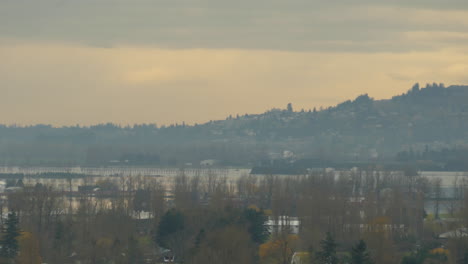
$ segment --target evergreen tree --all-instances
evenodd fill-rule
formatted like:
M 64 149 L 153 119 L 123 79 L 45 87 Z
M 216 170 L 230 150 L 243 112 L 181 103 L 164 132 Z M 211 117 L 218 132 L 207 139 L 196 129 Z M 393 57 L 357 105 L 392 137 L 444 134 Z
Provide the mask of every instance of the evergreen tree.
M 321 246 L 321 251 L 317 252 L 316 257 L 318 261 L 318 263 L 325 264 L 336 264 L 338 263 L 338 259 L 336 251 L 337 245 L 337 244 L 332 236 L 328 231 L 325 239 L 320 242 Z
M 173 234 L 184 229 L 185 224 L 184 215 L 180 212 L 174 209 L 171 209 L 164 214 L 159 224 L 157 232 L 156 241 L 160 246 L 164 247 L 168 247 L 167 239 Z
M 351 255 L 351 264 L 371 264 L 373 263 L 370 256 L 369 252 L 368 252 L 366 243 L 362 240 L 360 240 L 356 246 L 352 248 Z
M 258 211 L 254 209 L 246 209 L 244 213 L 245 217 L 249 223 L 248 231 L 250 234 L 253 242 L 260 244 L 263 243 L 268 239 L 269 233 L 268 229 L 265 223 L 267 220 L 267 218 L 263 212 L 264 211 Z
M 17 216 L 15 212 L 10 212 L 7 219 L 5 223 L 6 228 L 3 229 L 3 237 L 0 243 L 2 247 L 0 251 L 0 256 L 9 259 L 13 259 L 18 255 L 19 247 L 17 238 L 20 234 L 18 226 L 18 220 Z

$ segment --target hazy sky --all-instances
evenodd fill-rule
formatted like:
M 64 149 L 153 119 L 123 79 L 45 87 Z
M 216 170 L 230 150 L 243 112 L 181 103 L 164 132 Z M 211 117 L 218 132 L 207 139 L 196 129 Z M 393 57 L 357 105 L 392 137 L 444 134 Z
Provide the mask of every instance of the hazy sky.
M 468 0 L 357 0 L 353 1 L 297 0 L 56 0 L 0 0 L 0 123 L 13 124 L 47 123 L 57 125 L 90 124 L 105 122 L 166 124 L 185 121 L 191 123 L 224 118 L 230 114 L 259 113 L 274 107 L 285 107 L 289 101 L 297 109 L 332 105 L 364 93 L 378 99 L 390 97 L 408 90 L 414 82 L 443 82 L 447 84 L 468 84 Z

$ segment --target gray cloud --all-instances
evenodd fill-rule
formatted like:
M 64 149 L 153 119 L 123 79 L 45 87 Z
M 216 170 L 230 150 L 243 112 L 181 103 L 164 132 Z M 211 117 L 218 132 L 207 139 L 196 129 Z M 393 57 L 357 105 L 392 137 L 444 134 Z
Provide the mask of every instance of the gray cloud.
M 71 42 L 103 47 L 109 47 L 121 45 L 146 45 L 170 48 L 228 48 L 294 50 L 319 51 L 354 51 L 365 52 L 388 51 L 406 51 L 416 49 L 435 49 L 445 45 L 454 45 L 453 40 L 439 39 L 437 43 L 425 42 L 405 38 L 407 32 L 420 31 L 433 32 L 431 31 L 465 32 L 468 24 L 468 1 L 455 0 L 439 1 L 434 0 L 394 1 L 378 1 L 362 0 L 339 3 L 330 1 L 292 0 L 223 1 L 218 0 L 47 0 L 2 0 L 0 4 L 0 37 L 5 38 Z M 468 44 L 467 39 L 457 39 L 456 44 Z

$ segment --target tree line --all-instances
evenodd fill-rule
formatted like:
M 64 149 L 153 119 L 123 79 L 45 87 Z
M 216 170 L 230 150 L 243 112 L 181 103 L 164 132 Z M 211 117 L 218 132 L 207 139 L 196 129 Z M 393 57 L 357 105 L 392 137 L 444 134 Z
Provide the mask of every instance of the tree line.
M 100 195 L 91 189 L 73 194 L 44 185 L 25 186 L 22 190 L 4 194 L 0 210 L 7 213 L 1 219 L 2 230 L 0 255 L 5 263 L 135 263 L 161 263 L 165 258 L 180 263 L 235 263 L 288 264 L 299 259 L 305 263 L 460 263 L 468 256 L 468 236 L 455 236 L 442 241 L 437 237 L 442 232 L 464 227 L 468 219 L 468 200 L 461 198 L 449 225 L 426 214 L 424 206 L 425 197 L 434 191 L 432 182 L 417 175 L 406 175 L 402 172 L 385 171 L 374 169 L 335 173 L 323 171 L 296 176 L 263 176 L 247 175 L 234 179 L 212 174 L 189 177 L 182 172 L 171 179 L 138 176 L 130 177 L 112 177 L 112 195 Z M 464 190 L 464 185 L 459 185 L 460 190 Z

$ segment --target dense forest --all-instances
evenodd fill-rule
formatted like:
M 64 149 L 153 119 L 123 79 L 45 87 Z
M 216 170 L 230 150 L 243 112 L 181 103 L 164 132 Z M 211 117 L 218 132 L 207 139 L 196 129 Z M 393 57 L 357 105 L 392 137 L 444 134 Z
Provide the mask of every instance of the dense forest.
M 176 124 L 165 126 L 150 124 L 123 126 L 112 124 L 104 124 L 92 126 L 53 127 L 48 125 L 23 126 L 7 125 L 0 126 L 0 165 L 29 165 L 80 166 L 130 165 L 182 166 L 186 164 L 197 165 L 203 160 L 214 159 L 222 166 L 250 166 L 262 161 L 288 158 L 299 159 L 332 159 L 336 161 L 364 161 L 395 160 L 397 153 L 407 151 L 422 152 L 426 149 L 437 151 L 445 149 L 466 147 L 468 142 L 468 86 L 451 86 L 446 88 L 443 84 L 429 84 L 422 89 L 417 84 L 406 93 L 387 100 L 375 100 L 366 95 L 362 95 L 333 107 L 295 111 L 290 103 L 285 109 L 273 109 L 262 114 L 254 115 L 230 116 L 223 120 L 194 125 Z

